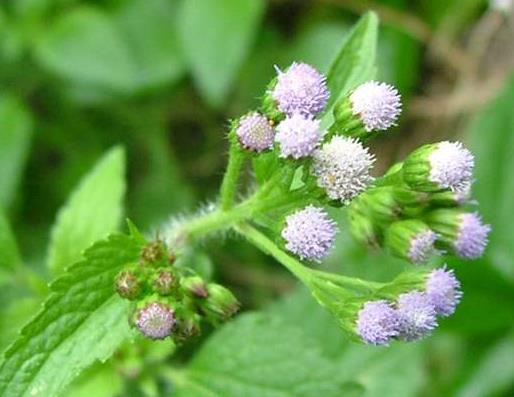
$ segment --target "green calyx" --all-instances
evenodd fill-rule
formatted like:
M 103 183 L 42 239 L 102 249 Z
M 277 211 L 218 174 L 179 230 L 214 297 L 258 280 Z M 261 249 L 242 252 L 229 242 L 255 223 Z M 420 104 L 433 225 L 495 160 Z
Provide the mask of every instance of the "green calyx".
M 329 129 L 329 134 L 333 136 L 337 134 L 362 139 L 370 139 L 375 134 L 366 130 L 359 116 L 354 114 L 353 113 L 349 96 L 347 96 L 340 100 L 335 106 L 333 110 L 334 122 Z
M 200 309 L 206 317 L 208 321 L 215 325 L 225 321 L 232 317 L 239 310 L 240 304 L 233 294 L 226 288 L 221 285 L 213 283 L 207 284 L 207 297 L 199 302 Z
M 460 222 L 460 216 L 465 213 L 465 211 L 457 208 L 442 208 L 430 212 L 425 215 L 424 219 L 433 231 L 434 230 L 438 235 L 438 243 L 441 248 L 452 249 L 455 241 L 458 237 L 458 234 Z
M 393 255 L 411 262 L 419 262 L 415 255 L 411 252 L 412 242 L 416 237 L 421 235 L 424 233 L 431 233 L 432 231 L 428 225 L 419 219 L 410 219 L 399 221 L 393 223 L 386 229 L 384 239 L 384 247 Z
M 402 168 L 403 180 L 413 190 L 421 192 L 435 192 L 443 190 L 438 184 L 430 180 L 431 169 L 430 160 L 429 162 L 430 156 L 437 148 L 437 144 L 427 144 L 429 145 L 424 145 L 412 152 L 404 162 Z
M 283 120 L 286 116 L 278 109 L 278 105 L 275 99 L 273 98 L 272 93 L 277 83 L 277 77 L 274 77 L 270 82 L 267 87 L 266 91 L 262 99 L 261 105 L 260 112 L 268 118 L 272 122 L 276 124 Z

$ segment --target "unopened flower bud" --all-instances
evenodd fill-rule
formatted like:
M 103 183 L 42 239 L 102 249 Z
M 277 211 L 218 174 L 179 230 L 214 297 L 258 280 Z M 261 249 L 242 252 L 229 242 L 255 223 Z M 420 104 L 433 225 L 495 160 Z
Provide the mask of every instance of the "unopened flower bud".
M 364 342 L 375 345 L 387 345 L 392 339 L 398 335 L 400 326 L 398 314 L 394 308 L 386 301 L 382 300 L 366 302 L 358 313 L 358 317 L 356 327 L 357 332 Z
M 118 294 L 123 298 L 130 300 L 134 300 L 141 296 L 142 290 L 142 283 L 138 276 L 135 272 L 128 270 L 123 270 L 116 276 L 115 283 L 115 288 Z
M 163 339 L 171 335 L 176 322 L 174 315 L 174 312 L 170 306 L 164 303 L 156 301 L 146 303 L 143 307 L 136 310 L 134 322 L 139 331 L 145 336 L 151 339 Z
M 261 152 L 272 148 L 275 135 L 275 132 L 270 123 L 264 116 L 256 112 L 252 112 L 240 118 L 235 132 L 238 140 L 245 149 L 257 152 Z
M 146 264 L 155 265 L 162 261 L 167 260 L 167 256 L 166 247 L 163 241 L 159 240 L 151 242 L 144 246 L 142 250 L 140 255 L 140 259 L 142 264 Z
M 431 256 L 436 253 L 435 244 L 437 237 L 436 233 L 426 224 L 420 220 L 412 219 L 394 222 L 390 225 L 385 234 L 384 246 L 394 255 L 407 260 L 414 264 L 424 264 Z
M 395 125 L 398 118 L 401 112 L 401 99 L 397 89 L 386 83 L 373 81 L 369 81 L 357 87 L 348 97 L 343 99 L 335 106 L 334 111 L 335 122 L 330 131 L 338 132 L 348 136 L 363 137 L 374 131 L 384 131 Z
M 240 304 L 231 291 L 221 285 L 213 283 L 209 283 L 207 287 L 208 295 L 205 300 L 200 301 L 200 306 L 209 320 L 214 324 L 225 321 L 234 315 L 239 310 Z
M 402 213 L 402 208 L 395 198 L 394 189 L 395 188 L 387 186 L 385 187 L 371 188 L 359 196 L 358 199 L 361 203 L 362 207 L 366 208 L 367 212 L 371 216 L 373 220 L 381 224 L 388 224 L 397 219 Z
M 478 213 L 468 213 L 456 208 L 454 209 L 440 209 L 432 211 L 426 216 L 426 220 L 429 225 L 438 235 L 438 240 L 443 244 L 445 248 L 449 248 L 459 256 L 466 259 L 475 259 L 482 256 L 488 242 L 488 235 L 491 230 L 490 225 L 484 224 Z
M 195 313 L 189 312 L 177 320 L 176 326 L 174 330 L 174 340 L 181 342 L 193 337 L 199 335 L 201 331 L 201 317 Z
M 299 113 L 305 116 L 315 116 L 325 108 L 329 95 L 325 77 L 314 68 L 307 64 L 294 62 L 284 73 L 277 68 L 278 75 L 274 86 L 270 95 L 276 103 L 278 110 L 290 116 L 296 113 Z
M 429 203 L 434 207 L 456 207 L 471 202 L 471 183 L 462 186 L 458 190 L 438 192 L 429 195 Z
M 286 243 L 286 249 L 303 259 L 313 260 L 319 262 L 326 256 L 333 245 L 337 229 L 336 224 L 322 208 L 310 205 L 286 217 L 284 227 L 281 234 Z
M 279 123 L 277 127 L 277 133 L 274 140 L 279 144 L 280 156 L 284 158 L 290 157 L 294 159 L 299 159 L 305 157 L 310 156 L 317 147 L 322 137 L 319 121 L 304 116 L 298 113 L 295 113 Z
M 451 142 L 445 141 L 437 143 L 425 145 L 419 148 L 409 155 L 403 165 L 403 177 L 405 182 L 414 190 L 426 192 L 434 192 L 446 189 L 449 189 L 458 191 L 466 188 L 472 181 L 474 162 L 474 158 L 470 151 L 463 147 L 460 142 Z
M 366 215 L 365 211 L 361 211 L 360 206 L 355 205 L 357 201 L 351 203 L 349 211 L 349 221 L 350 233 L 355 240 L 360 243 L 371 248 L 379 248 L 381 241 L 381 237 L 377 225 L 372 221 L 370 217 Z
M 418 291 L 413 291 L 399 296 L 397 303 L 397 310 L 400 324 L 399 333 L 400 338 L 407 341 L 413 341 L 421 339 L 429 334 L 437 325 L 436 311 L 430 299 L 425 293 Z
M 314 154 L 313 158 L 312 173 L 317 179 L 318 186 L 325 190 L 328 197 L 333 200 L 339 200 L 343 203 L 346 204 L 366 189 L 373 179 L 370 174 L 370 170 L 375 160 L 374 156 L 356 139 L 339 136 L 334 136 L 331 141 L 325 144 L 318 150 Z
M 208 298 L 208 292 L 207 285 L 201 277 L 197 276 L 190 276 L 182 278 L 180 282 L 181 286 L 187 294 L 194 298 Z
M 446 317 L 452 315 L 455 311 L 456 307 L 462 298 L 462 293 L 460 283 L 452 270 L 449 270 L 445 267 L 431 271 L 426 280 L 425 292 L 433 305 L 438 315 Z
M 176 287 L 177 281 L 175 276 L 170 270 L 166 270 L 162 269 L 164 270 L 159 270 L 153 279 L 152 286 L 155 292 L 162 296 L 166 296 L 171 294 Z

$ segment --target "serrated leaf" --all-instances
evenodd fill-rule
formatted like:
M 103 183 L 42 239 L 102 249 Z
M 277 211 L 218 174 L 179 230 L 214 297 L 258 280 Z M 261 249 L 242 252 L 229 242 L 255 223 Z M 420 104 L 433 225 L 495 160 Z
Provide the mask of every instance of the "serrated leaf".
M 514 244 L 514 236 L 512 232 L 512 226 L 514 210 L 514 202 L 512 198 L 514 194 L 514 179 L 512 175 L 514 168 L 514 158 L 513 154 L 514 140 L 514 114 L 511 107 L 514 102 L 514 77 L 511 77 L 502 93 L 477 115 L 470 128 L 469 133 L 470 148 L 476 156 L 476 182 L 474 189 L 476 197 L 481 204 L 480 209 L 485 221 L 492 224 L 492 231 L 490 235 L 490 243 L 485 254 L 488 260 L 506 277 L 511 281 L 514 281 L 514 269 L 512 265 L 512 248 Z
M 15 98 L 7 95 L 0 96 L 0 205 L 4 208 L 12 203 L 21 178 L 22 171 L 28 154 L 32 129 L 32 120 L 30 115 L 22 103 Z
M 332 119 L 332 109 L 337 100 L 357 85 L 365 81 L 372 79 L 376 71 L 375 65 L 378 30 L 378 18 L 373 12 L 369 12 L 362 17 L 346 37 L 342 46 L 331 65 L 327 77 L 327 83 L 331 94 L 323 124 L 328 125 Z
M 258 27 L 264 8 L 264 3 L 259 0 L 192 0 L 183 2 L 183 6 L 179 14 L 180 37 L 183 49 L 193 74 L 194 79 L 205 99 L 213 106 L 220 106 L 227 97 L 229 89 L 247 54 Z
M 108 235 L 119 227 L 123 210 L 122 203 L 125 191 L 125 183 L 124 179 L 125 165 L 124 151 L 120 148 L 114 148 L 102 157 L 90 173 L 85 176 L 74 191 L 65 205 L 59 212 L 52 234 L 49 250 L 48 266 L 55 273 L 59 273 L 68 265 L 80 259 L 81 252 L 93 242 Z
M 97 242 L 84 253 L 85 259 L 74 265 L 51 285 L 51 293 L 38 315 L 23 328 L 20 335 L 5 353 L 4 360 L 0 366 L 0 394 L 4 397 L 33 397 L 38 396 L 51 397 L 56 396 L 83 370 L 98 360 L 106 360 L 121 343 L 132 334 L 127 319 L 130 304 L 116 296 L 113 289 L 113 279 L 126 263 L 136 261 L 142 246 L 139 240 L 131 236 L 117 234 L 104 241 Z
M 248 314 L 240 317 L 220 330 L 206 343 L 187 368 L 176 380 L 179 397 L 288 397 L 311 397 L 316 395 L 328 397 L 341 395 L 340 382 L 330 361 L 324 358 L 313 342 L 303 334 L 300 328 L 295 328 L 276 318 L 259 314 Z

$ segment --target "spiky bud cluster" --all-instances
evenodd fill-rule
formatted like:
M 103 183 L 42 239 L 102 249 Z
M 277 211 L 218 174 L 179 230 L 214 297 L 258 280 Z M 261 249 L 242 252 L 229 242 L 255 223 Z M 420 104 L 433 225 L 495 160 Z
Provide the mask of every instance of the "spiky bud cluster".
M 426 277 L 423 289 L 401 293 L 393 303 L 385 300 L 371 301 L 364 303 L 358 312 L 355 327 L 355 331 L 366 344 L 385 345 L 394 339 L 400 339 L 406 341 L 416 341 L 429 335 L 438 325 L 437 316 L 446 317 L 454 313 L 455 309 L 461 298 L 460 284 L 452 271 L 445 267 L 431 271 Z
M 122 298 L 135 301 L 131 318 L 131 323 L 144 336 L 151 339 L 162 339 L 170 337 L 177 343 L 181 343 L 200 332 L 201 321 L 205 320 L 214 325 L 218 324 L 232 316 L 237 310 L 239 303 L 229 290 L 217 284 L 210 284 L 204 281 L 201 277 L 192 275 L 192 270 L 183 265 L 179 266 L 171 266 L 165 243 L 159 240 L 147 244 L 142 248 L 139 264 L 129 264 L 119 272 L 114 281 L 115 289 Z M 173 257 L 173 262 L 178 258 Z
M 328 253 L 333 245 L 337 230 L 336 224 L 328 215 L 324 209 L 310 205 L 289 215 L 285 219 L 285 224 L 281 234 L 285 241 L 285 246 L 287 250 L 298 256 L 302 259 L 312 260 L 318 262 L 322 260 Z

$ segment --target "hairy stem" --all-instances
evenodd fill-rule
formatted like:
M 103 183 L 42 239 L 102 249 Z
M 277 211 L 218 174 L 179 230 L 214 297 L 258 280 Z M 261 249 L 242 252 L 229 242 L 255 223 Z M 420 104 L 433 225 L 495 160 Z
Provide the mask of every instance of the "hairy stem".
M 240 147 L 235 138 L 231 136 L 230 141 L 229 157 L 226 171 L 220 189 L 220 206 L 223 211 L 229 210 L 234 204 L 238 181 L 241 169 L 245 158 L 245 154 Z

